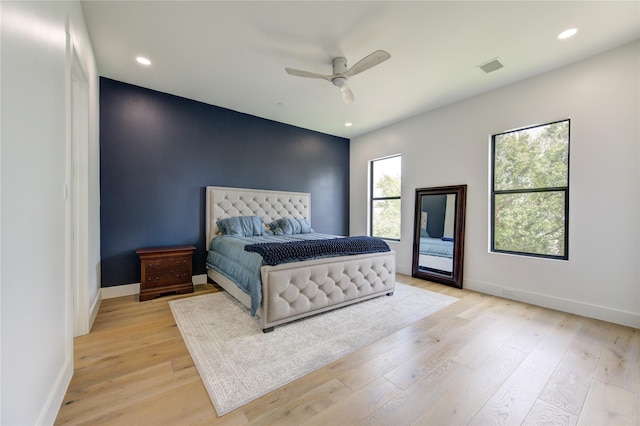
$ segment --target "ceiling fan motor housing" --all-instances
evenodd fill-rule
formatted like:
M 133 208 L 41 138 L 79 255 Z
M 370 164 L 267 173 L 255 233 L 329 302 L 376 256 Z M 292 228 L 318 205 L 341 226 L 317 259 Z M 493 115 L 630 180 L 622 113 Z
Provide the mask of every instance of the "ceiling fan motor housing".
M 347 62 L 346 58 L 342 57 L 337 57 L 333 59 L 333 75 L 339 75 L 345 73 L 347 70 Z M 331 80 L 334 85 L 338 87 L 343 87 L 346 83 L 346 77 L 336 77 Z
M 347 70 L 347 61 L 345 57 L 337 57 L 333 59 L 333 73 L 334 75 L 341 74 L 345 73 Z

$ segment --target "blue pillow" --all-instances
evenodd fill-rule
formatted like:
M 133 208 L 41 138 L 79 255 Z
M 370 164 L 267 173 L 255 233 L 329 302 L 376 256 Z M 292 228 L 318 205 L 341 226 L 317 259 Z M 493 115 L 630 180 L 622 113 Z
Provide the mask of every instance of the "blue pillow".
M 293 219 L 296 221 L 300 224 L 301 228 L 301 229 L 300 233 L 304 234 L 307 233 L 313 233 L 315 232 L 311 227 L 307 220 L 305 219 Z
M 313 233 L 314 231 L 310 226 L 306 219 L 286 218 L 282 218 L 274 221 L 269 224 L 269 228 L 273 231 L 274 235 L 289 235 L 309 233 Z
M 236 217 L 232 217 L 223 219 L 217 221 L 217 224 L 222 234 L 236 236 L 243 236 L 247 237 L 252 236 L 258 236 L 263 235 L 264 229 L 264 225 L 262 219 L 257 216 L 240 216 Z

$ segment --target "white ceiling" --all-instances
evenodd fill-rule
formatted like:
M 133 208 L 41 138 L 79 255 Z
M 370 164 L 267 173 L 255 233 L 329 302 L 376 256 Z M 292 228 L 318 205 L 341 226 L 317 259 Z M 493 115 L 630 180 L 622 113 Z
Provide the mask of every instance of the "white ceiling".
M 537 75 L 640 38 L 640 1 L 471 1 L 467 2 L 449 1 L 280 1 L 83 1 L 82 5 L 101 76 L 273 120 L 329 134 L 350 138 L 435 108 Z M 344 105 L 338 89 L 325 80 L 294 77 L 284 73 L 285 66 L 330 75 L 332 57 L 345 56 L 350 66 L 377 49 L 389 51 L 391 59 L 348 80 L 356 101 Z M 497 58 L 505 67 L 487 75 L 476 66 Z M 566 40 L 556 39 L 561 30 L 578 27 L 578 35 Z M 149 57 L 153 65 L 145 67 L 136 63 L 135 56 Z M 353 122 L 353 127 L 345 127 L 344 122 Z

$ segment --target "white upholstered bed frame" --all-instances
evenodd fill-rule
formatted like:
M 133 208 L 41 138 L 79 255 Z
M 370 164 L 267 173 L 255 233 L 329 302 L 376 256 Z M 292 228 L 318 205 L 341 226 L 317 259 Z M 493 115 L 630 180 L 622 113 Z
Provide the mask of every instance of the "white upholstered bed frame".
M 388 252 L 326 258 L 261 267 L 262 289 L 262 302 L 258 314 L 262 331 L 272 331 L 274 326 L 383 295 L 392 295 L 395 287 L 396 264 L 394 251 Z M 282 217 L 306 218 L 311 224 L 310 211 L 310 194 L 303 193 L 207 186 L 206 191 L 206 249 L 208 250 L 211 240 L 219 235 L 217 221 L 226 217 L 257 215 L 267 224 Z M 250 297 L 241 290 L 229 279 L 212 269 L 208 269 L 206 275 L 247 307 L 251 306 Z

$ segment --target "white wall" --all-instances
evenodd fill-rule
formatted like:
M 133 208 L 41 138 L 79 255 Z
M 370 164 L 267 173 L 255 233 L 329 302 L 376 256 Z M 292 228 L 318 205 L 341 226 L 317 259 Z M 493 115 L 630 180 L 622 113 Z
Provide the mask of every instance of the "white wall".
M 1 130 L 0 134 L 1 256 L 0 266 L 1 300 L 1 385 L 0 424 L 15 425 L 50 424 L 54 421 L 73 371 L 72 307 L 73 301 L 69 278 L 67 248 L 69 233 L 69 204 L 64 195 L 64 187 L 68 182 L 68 166 L 67 162 L 70 121 L 70 63 L 67 46 L 66 26 L 83 66 L 88 73 L 91 112 L 90 117 L 88 158 L 77 166 L 88 168 L 89 190 L 97 192 L 89 197 L 88 218 L 89 262 L 94 265 L 99 261 L 98 168 L 97 156 L 98 136 L 98 80 L 94 58 L 79 2 L 17 2 L 1 1 Z M 94 272 L 87 286 L 87 292 L 94 300 L 98 297 L 99 281 Z
M 515 299 L 633 326 L 640 328 L 640 211 L 639 207 L 640 185 L 640 42 L 635 42 L 558 70 L 439 109 L 351 140 L 350 233 L 354 235 L 367 233 L 367 164 L 369 160 L 397 153 L 402 153 L 402 242 L 389 244 L 397 251 L 398 272 L 411 274 L 413 218 L 416 188 L 460 184 L 468 184 L 464 272 L 464 288 L 502 296 L 504 289 L 510 290 Z M 570 171 L 569 262 L 489 253 L 489 146 L 491 134 L 520 127 L 571 118 Z

